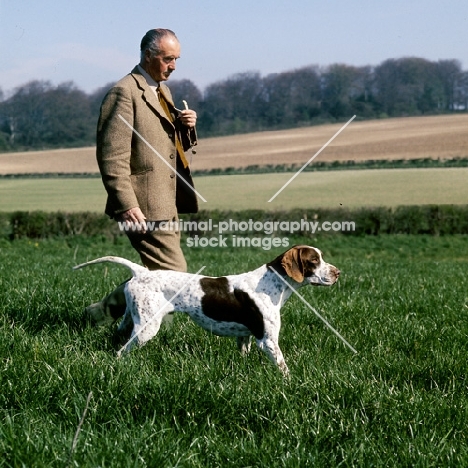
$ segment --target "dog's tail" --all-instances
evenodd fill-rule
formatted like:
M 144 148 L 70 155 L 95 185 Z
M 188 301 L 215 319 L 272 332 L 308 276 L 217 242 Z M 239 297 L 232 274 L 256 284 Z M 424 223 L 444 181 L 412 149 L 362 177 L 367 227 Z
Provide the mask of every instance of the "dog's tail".
M 73 267 L 73 270 L 81 269 L 82 268 L 94 264 L 106 262 L 110 262 L 120 264 L 125 266 L 131 270 L 133 276 L 137 276 L 139 272 L 140 273 L 149 271 L 146 268 L 141 266 L 126 259 L 121 257 L 111 256 L 105 256 Z

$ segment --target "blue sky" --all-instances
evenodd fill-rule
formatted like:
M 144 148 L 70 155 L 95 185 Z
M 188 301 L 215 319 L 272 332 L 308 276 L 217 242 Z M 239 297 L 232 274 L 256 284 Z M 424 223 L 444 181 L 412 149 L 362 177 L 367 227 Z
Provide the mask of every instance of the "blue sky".
M 255 71 L 265 75 L 313 64 L 324 66 L 334 63 L 344 63 L 352 65 L 376 65 L 388 58 L 416 56 L 433 60 L 454 58 L 460 60 L 464 69 L 468 69 L 468 0 L 395 0 L 391 1 L 311 0 L 239 0 L 226 2 L 222 0 L 166 0 L 97 1 L 79 0 L 0 0 L 0 88 L 8 94 L 16 87 L 34 79 L 46 79 L 56 84 L 72 80 L 82 90 L 90 92 L 124 76 L 139 61 L 139 43 L 145 32 L 153 27 L 166 27 L 174 30 L 182 43 L 182 55 L 172 79 L 189 78 L 202 90 L 208 85 L 238 72 Z

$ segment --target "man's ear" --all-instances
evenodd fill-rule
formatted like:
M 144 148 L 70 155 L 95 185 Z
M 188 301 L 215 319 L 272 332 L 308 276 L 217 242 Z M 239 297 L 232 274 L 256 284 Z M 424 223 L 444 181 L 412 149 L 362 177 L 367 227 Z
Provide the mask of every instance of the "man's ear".
M 149 63 L 151 58 L 151 51 L 148 49 L 146 49 L 144 55 L 144 61 L 145 63 Z

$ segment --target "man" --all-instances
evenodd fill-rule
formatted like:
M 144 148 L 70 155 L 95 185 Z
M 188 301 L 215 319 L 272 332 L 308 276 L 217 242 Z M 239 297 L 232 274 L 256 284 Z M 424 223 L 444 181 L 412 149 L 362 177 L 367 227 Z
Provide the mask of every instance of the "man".
M 155 29 L 147 32 L 141 42 L 141 63 L 109 91 L 102 104 L 97 133 L 97 158 L 104 185 L 108 193 L 106 213 L 118 221 L 126 221 L 133 224 L 147 221 L 176 221 L 178 212 L 197 212 L 196 194 L 190 188 L 193 184 L 184 152 L 197 143 L 195 129 L 197 115 L 192 109 L 179 112 L 175 109 L 169 89 L 163 84 L 176 68 L 176 61 L 180 55 L 180 44 L 174 33 L 166 29 Z M 179 233 L 174 231 L 157 231 L 147 232 L 128 231 L 131 243 L 139 253 L 144 264 L 151 269 L 170 269 L 186 271 L 186 264 L 180 246 Z
M 186 271 L 187 265 L 180 246 L 180 233 L 176 230 L 145 230 L 144 222 L 153 221 L 156 227 L 162 222 L 178 221 L 178 213 L 191 213 L 199 211 L 189 167 L 184 152 L 198 143 L 195 128 L 197 117 L 196 112 L 189 109 L 179 110 L 175 108 L 169 88 L 164 84 L 176 68 L 176 62 L 180 56 L 180 44 L 173 31 L 166 29 L 154 29 L 147 32 L 141 42 L 141 52 L 140 63 L 108 92 L 102 103 L 97 132 L 97 159 L 104 185 L 108 195 L 105 212 L 114 220 L 129 223 L 127 234 L 132 245 L 138 252 L 144 265 L 151 269 L 166 269 Z M 122 315 L 125 307 L 122 285 L 108 297 L 87 309 L 94 316 L 98 310 L 112 305 L 114 319 Z

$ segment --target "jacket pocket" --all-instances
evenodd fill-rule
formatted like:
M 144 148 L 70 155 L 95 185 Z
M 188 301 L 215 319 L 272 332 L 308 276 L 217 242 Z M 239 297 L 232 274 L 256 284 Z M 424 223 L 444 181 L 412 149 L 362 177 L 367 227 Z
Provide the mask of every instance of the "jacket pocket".
M 153 168 L 146 168 L 137 170 L 131 172 L 131 177 L 136 176 L 144 175 L 145 174 L 153 171 Z

